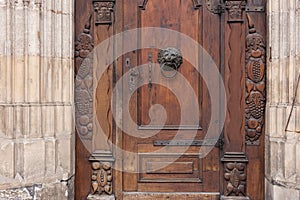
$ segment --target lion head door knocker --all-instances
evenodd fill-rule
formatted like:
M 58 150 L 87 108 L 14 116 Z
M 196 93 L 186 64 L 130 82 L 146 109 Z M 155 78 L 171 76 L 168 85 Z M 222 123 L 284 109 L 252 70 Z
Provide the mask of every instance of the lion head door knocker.
M 162 49 L 159 51 L 158 56 L 158 63 L 160 64 L 161 72 L 162 75 L 167 78 L 171 78 L 175 77 L 178 71 L 178 70 L 182 63 L 183 62 L 182 57 L 180 50 L 172 47 L 167 47 L 169 48 Z M 169 71 L 170 73 L 170 74 L 168 73 Z

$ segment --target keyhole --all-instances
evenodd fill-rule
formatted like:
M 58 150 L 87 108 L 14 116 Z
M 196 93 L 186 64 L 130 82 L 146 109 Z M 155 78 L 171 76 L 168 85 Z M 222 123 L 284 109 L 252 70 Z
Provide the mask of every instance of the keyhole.
M 128 67 L 129 69 L 130 65 L 130 58 L 126 58 L 125 63 L 126 67 Z

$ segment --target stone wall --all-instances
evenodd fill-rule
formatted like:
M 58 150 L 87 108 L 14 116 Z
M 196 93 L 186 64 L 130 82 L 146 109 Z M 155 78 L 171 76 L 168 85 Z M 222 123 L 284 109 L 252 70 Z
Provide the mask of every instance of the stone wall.
M 0 0 L 0 112 L 0 199 L 63 199 L 72 198 L 72 184 L 74 169 L 74 139 L 73 106 L 73 6 L 73 0 Z
M 300 87 L 296 90 L 300 68 L 300 0 L 268 0 L 268 41 L 269 55 L 267 77 L 268 75 L 268 83 L 266 127 L 266 159 L 265 163 L 266 171 L 266 199 L 285 200 L 299 199 L 300 179 L 300 139 L 299 135 L 300 127 Z M 294 108 L 292 109 L 293 98 L 296 98 Z M 287 122 L 290 115 L 290 123 Z

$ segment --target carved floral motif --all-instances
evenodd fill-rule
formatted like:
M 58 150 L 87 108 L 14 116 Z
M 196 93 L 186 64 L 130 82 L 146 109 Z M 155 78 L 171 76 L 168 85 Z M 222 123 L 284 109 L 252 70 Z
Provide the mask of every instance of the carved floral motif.
M 102 1 L 94 1 L 94 9 L 96 13 L 96 19 L 95 21 L 96 25 L 99 24 L 111 24 L 112 22 L 113 11 L 114 5 L 115 4 L 114 1 L 106 1 L 108 2 Z
M 241 0 L 237 1 L 238 0 L 234 1 L 226 1 L 226 5 L 225 3 L 226 9 L 227 9 L 229 14 L 229 18 L 228 22 L 239 22 L 243 21 L 243 10 L 244 10 L 246 6 L 246 2 L 245 0 Z
M 245 127 L 246 133 L 246 144 L 259 144 L 259 138 L 262 133 L 262 129 L 264 124 L 265 100 L 265 51 L 265 46 L 263 38 L 260 34 L 257 33 L 255 28 L 251 20 L 248 15 L 249 27 L 249 33 L 246 39 L 246 123 Z
M 246 174 L 245 170 L 246 168 L 246 164 L 244 163 L 234 162 L 230 162 L 225 164 L 225 172 L 224 177 L 227 183 L 225 196 L 246 196 L 245 192 L 246 184 Z
M 75 44 L 75 66 L 77 70 L 77 74 L 75 84 L 75 97 L 76 113 L 75 111 L 76 119 L 76 126 L 77 130 L 81 137 L 87 139 L 91 139 L 93 127 L 93 69 L 92 58 L 90 54 L 94 47 L 92 35 L 91 37 L 90 32 L 90 24 L 91 16 L 89 22 L 85 25 L 85 29 L 83 31 L 79 36 Z
M 109 162 L 93 162 L 92 165 L 93 172 L 92 175 L 91 180 L 92 178 L 92 189 L 91 194 L 93 195 L 97 195 L 106 194 L 111 195 L 113 191 L 112 188 L 112 172 L 111 163 Z

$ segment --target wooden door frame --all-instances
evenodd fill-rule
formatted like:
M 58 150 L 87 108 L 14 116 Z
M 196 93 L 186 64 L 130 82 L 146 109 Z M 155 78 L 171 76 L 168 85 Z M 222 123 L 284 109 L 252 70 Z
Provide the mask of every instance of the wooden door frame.
M 254 108 L 254 110 L 263 108 L 263 114 L 266 100 L 265 84 L 266 74 L 266 55 L 265 42 L 263 55 L 259 58 L 259 62 L 265 66 L 260 66 L 260 72 L 263 76 L 261 80 L 257 82 L 252 72 L 248 70 L 249 66 L 253 67 L 253 63 L 256 58 L 251 57 L 251 51 L 253 51 L 253 46 L 246 44 L 247 40 L 261 38 L 266 42 L 266 12 L 259 13 L 254 8 L 265 8 L 266 1 L 262 0 L 262 5 L 246 5 L 246 0 L 225 0 L 224 7 L 218 7 L 219 10 L 214 10 L 211 5 L 212 12 L 221 12 L 223 25 L 224 29 L 222 46 L 224 47 L 223 63 L 224 69 L 223 74 L 226 88 L 228 93 L 236 88 L 236 83 L 241 87 L 237 95 L 229 95 L 228 102 L 234 102 L 228 105 L 228 109 L 232 112 L 228 113 L 224 129 L 224 148 L 221 161 L 224 167 L 220 171 L 220 178 L 222 199 L 257 199 L 264 199 L 264 116 L 255 122 L 250 116 L 249 106 L 249 101 L 246 102 L 246 98 L 259 92 L 262 94 L 262 100 L 259 104 L 260 108 Z M 120 169 L 122 165 L 122 159 L 121 154 L 114 151 L 107 155 L 104 154 L 91 156 L 78 136 L 77 126 L 76 129 L 76 170 L 75 183 L 76 199 L 82 199 L 85 194 L 90 194 L 92 170 L 91 163 L 98 162 L 108 162 Z M 92 7 L 87 6 L 80 11 L 75 9 L 75 22 L 79 22 L 80 26 L 75 26 L 75 38 L 76 44 L 80 43 L 79 38 L 89 35 L 93 37 L 92 30 L 94 25 L 89 18 L 89 13 L 93 13 Z M 122 171 L 113 171 L 113 194 L 118 199 L 122 198 L 123 185 L 122 175 Z M 123 1 L 105 0 L 99 0 L 95 2 L 114 2 L 114 8 L 113 17 L 114 21 L 122 21 L 123 13 Z M 236 173 L 240 175 L 239 183 L 235 190 L 239 187 L 246 187 L 246 194 L 236 191 L 236 196 L 228 189 L 232 184 L 229 177 Z M 122 147 L 122 130 L 116 128 L 115 131 L 114 141 L 116 145 Z M 237 130 L 230 122 L 230 121 L 238 122 L 246 125 Z M 113 33 L 118 33 L 122 32 L 123 27 L 114 25 Z M 123 73 L 122 68 L 116 67 L 116 77 L 121 77 Z M 242 98 L 246 103 L 238 106 L 233 103 Z M 76 59 L 79 55 L 75 53 L 75 74 L 78 74 L 78 62 L 76 65 Z M 253 131 L 250 126 L 257 126 L 250 123 L 257 123 L 260 128 Z M 115 64 L 122 67 L 123 59 L 119 59 Z M 106 22 L 100 25 L 105 28 L 111 24 Z M 243 42 L 237 42 L 235 35 L 239 36 Z M 80 117 L 76 105 L 76 119 Z M 81 13 L 84 19 L 79 20 L 78 15 Z M 230 114 L 233 112 L 242 114 L 236 116 Z M 235 79 L 235 75 L 243 77 L 242 79 Z M 75 93 L 75 104 L 78 97 Z M 229 142 L 235 138 L 235 143 Z M 198 0 L 193 1 L 197 3 L 202 2 Z M 200 6 L 206 6 L 203 2 Z M 101 160 L 104 155 L 107 158 Z M 245 181 L 243 175 L 247 176 Z M 121 117 L 116 120 L 123 120 Z M 242 68 L 239 73 L 238 71 L 238 69 Z M 232 73 L 237 70 L 236 74 Z M 256 169 L 258 164 L 259 170 Z M 143 1 L 140 0 L 142 6 Z

